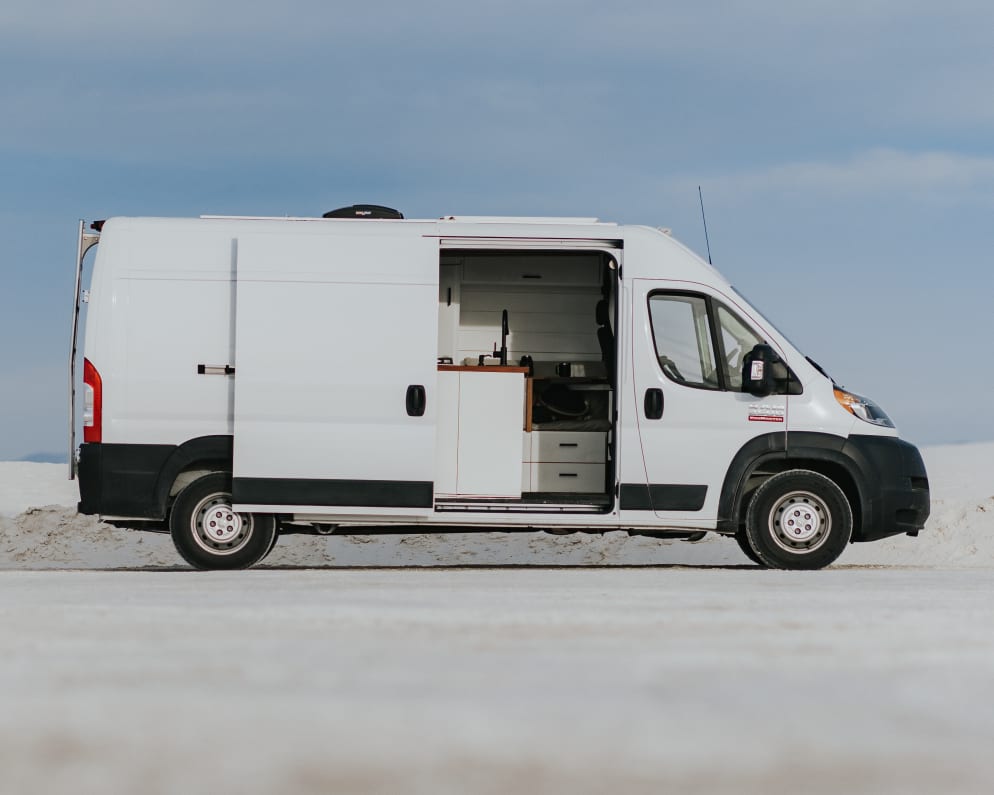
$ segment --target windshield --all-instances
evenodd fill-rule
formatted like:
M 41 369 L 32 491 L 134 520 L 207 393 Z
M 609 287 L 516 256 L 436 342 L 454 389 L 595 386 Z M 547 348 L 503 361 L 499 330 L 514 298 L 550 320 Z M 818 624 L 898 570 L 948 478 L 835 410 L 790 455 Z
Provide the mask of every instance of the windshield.
M 730 285 L 731 292 L 756 312 L 759 316 L 760 320 L 772 328 L 796 350 L 800 353 L 800 348 L 778 327 L 760 310 L 759 310 L 754 302 L 744 296 L 742 292 L 733 286 Z M 802 354 L 806 360 L 820 373 L 835 385 L 836 383 L 835 379 L 825 371 L 823 367 L 815 361 L 806 355 Z
M 773 323 L 769 319 L 762 311 L 758 309 L 756 303 L 744 296 L 742 292 L 735 287 L 731 287 L 732 293 L 740 299 L 749 307 L 759 315 L 761 320 L 772 328 L 796 350 L 800 351 L 799 347 Z

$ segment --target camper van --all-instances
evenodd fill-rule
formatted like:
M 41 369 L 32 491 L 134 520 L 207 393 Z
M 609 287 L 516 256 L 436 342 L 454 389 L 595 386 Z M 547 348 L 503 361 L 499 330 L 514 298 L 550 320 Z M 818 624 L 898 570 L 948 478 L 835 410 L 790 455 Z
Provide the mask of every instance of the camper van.
M 794 346 L 714 269 L 664 230 L 577 218 L 450 217 L 413 221 L 385 208 L 358 205 L 320 218 L 205 217 L 188 219 L 120 217 L 80 226 L 70 376 L 70 468 L 80 487 L 79 511 L 125 526 L 169 531 L 181 557 L 200 569 L 245 568 L 264 560 L 281 534 L 486 531 L 607 532 L 696 539 L 710 532 L 734 537 L 747 558 L 765 568 L 818 569 L 834 562 L 849 544 L 920 532 L 929 514 L 929 485 L 921 456 L 873 401 L 844 389 Z M 77 327 L 82 303 L 86 306 L 82 356 L 77 355 Z M 83 260 L 95 246 L 90 284 L 83 290 Z

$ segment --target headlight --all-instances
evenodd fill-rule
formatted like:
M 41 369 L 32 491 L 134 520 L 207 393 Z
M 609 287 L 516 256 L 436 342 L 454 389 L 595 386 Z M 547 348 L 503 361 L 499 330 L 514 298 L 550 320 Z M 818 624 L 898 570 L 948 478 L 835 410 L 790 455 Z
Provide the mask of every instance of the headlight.
M 836 387 L 833 391 L 835 398 L 840 405 L 850 413 L 862 420 L 876 425 L 893 428 L 894 424 L 884 411 L 872 401 Z

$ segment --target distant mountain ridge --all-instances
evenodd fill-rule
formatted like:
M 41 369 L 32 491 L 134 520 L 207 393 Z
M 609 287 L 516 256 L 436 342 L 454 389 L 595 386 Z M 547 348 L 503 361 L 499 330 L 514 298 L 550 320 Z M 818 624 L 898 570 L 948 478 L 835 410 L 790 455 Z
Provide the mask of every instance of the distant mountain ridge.
M 26 455 L 16 460 L 21 462 L 44 463 L 64 464 L 68 463 L 68 458 L 65 453 L 35 452 Z

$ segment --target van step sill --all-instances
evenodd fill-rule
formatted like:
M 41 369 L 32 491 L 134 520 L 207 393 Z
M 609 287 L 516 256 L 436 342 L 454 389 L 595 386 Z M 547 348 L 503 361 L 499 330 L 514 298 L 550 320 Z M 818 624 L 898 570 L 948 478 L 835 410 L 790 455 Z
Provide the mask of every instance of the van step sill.
M 520 499 L 508 498 L 453 498 L 437 499 L 435 503 L 435 511 L 464 511 L 523 513 L 544 512 L 575 513 L 602 512 L 611 506 L 611 498 L 608 494 L 598 493 L 531 492 L 523 494 Z

